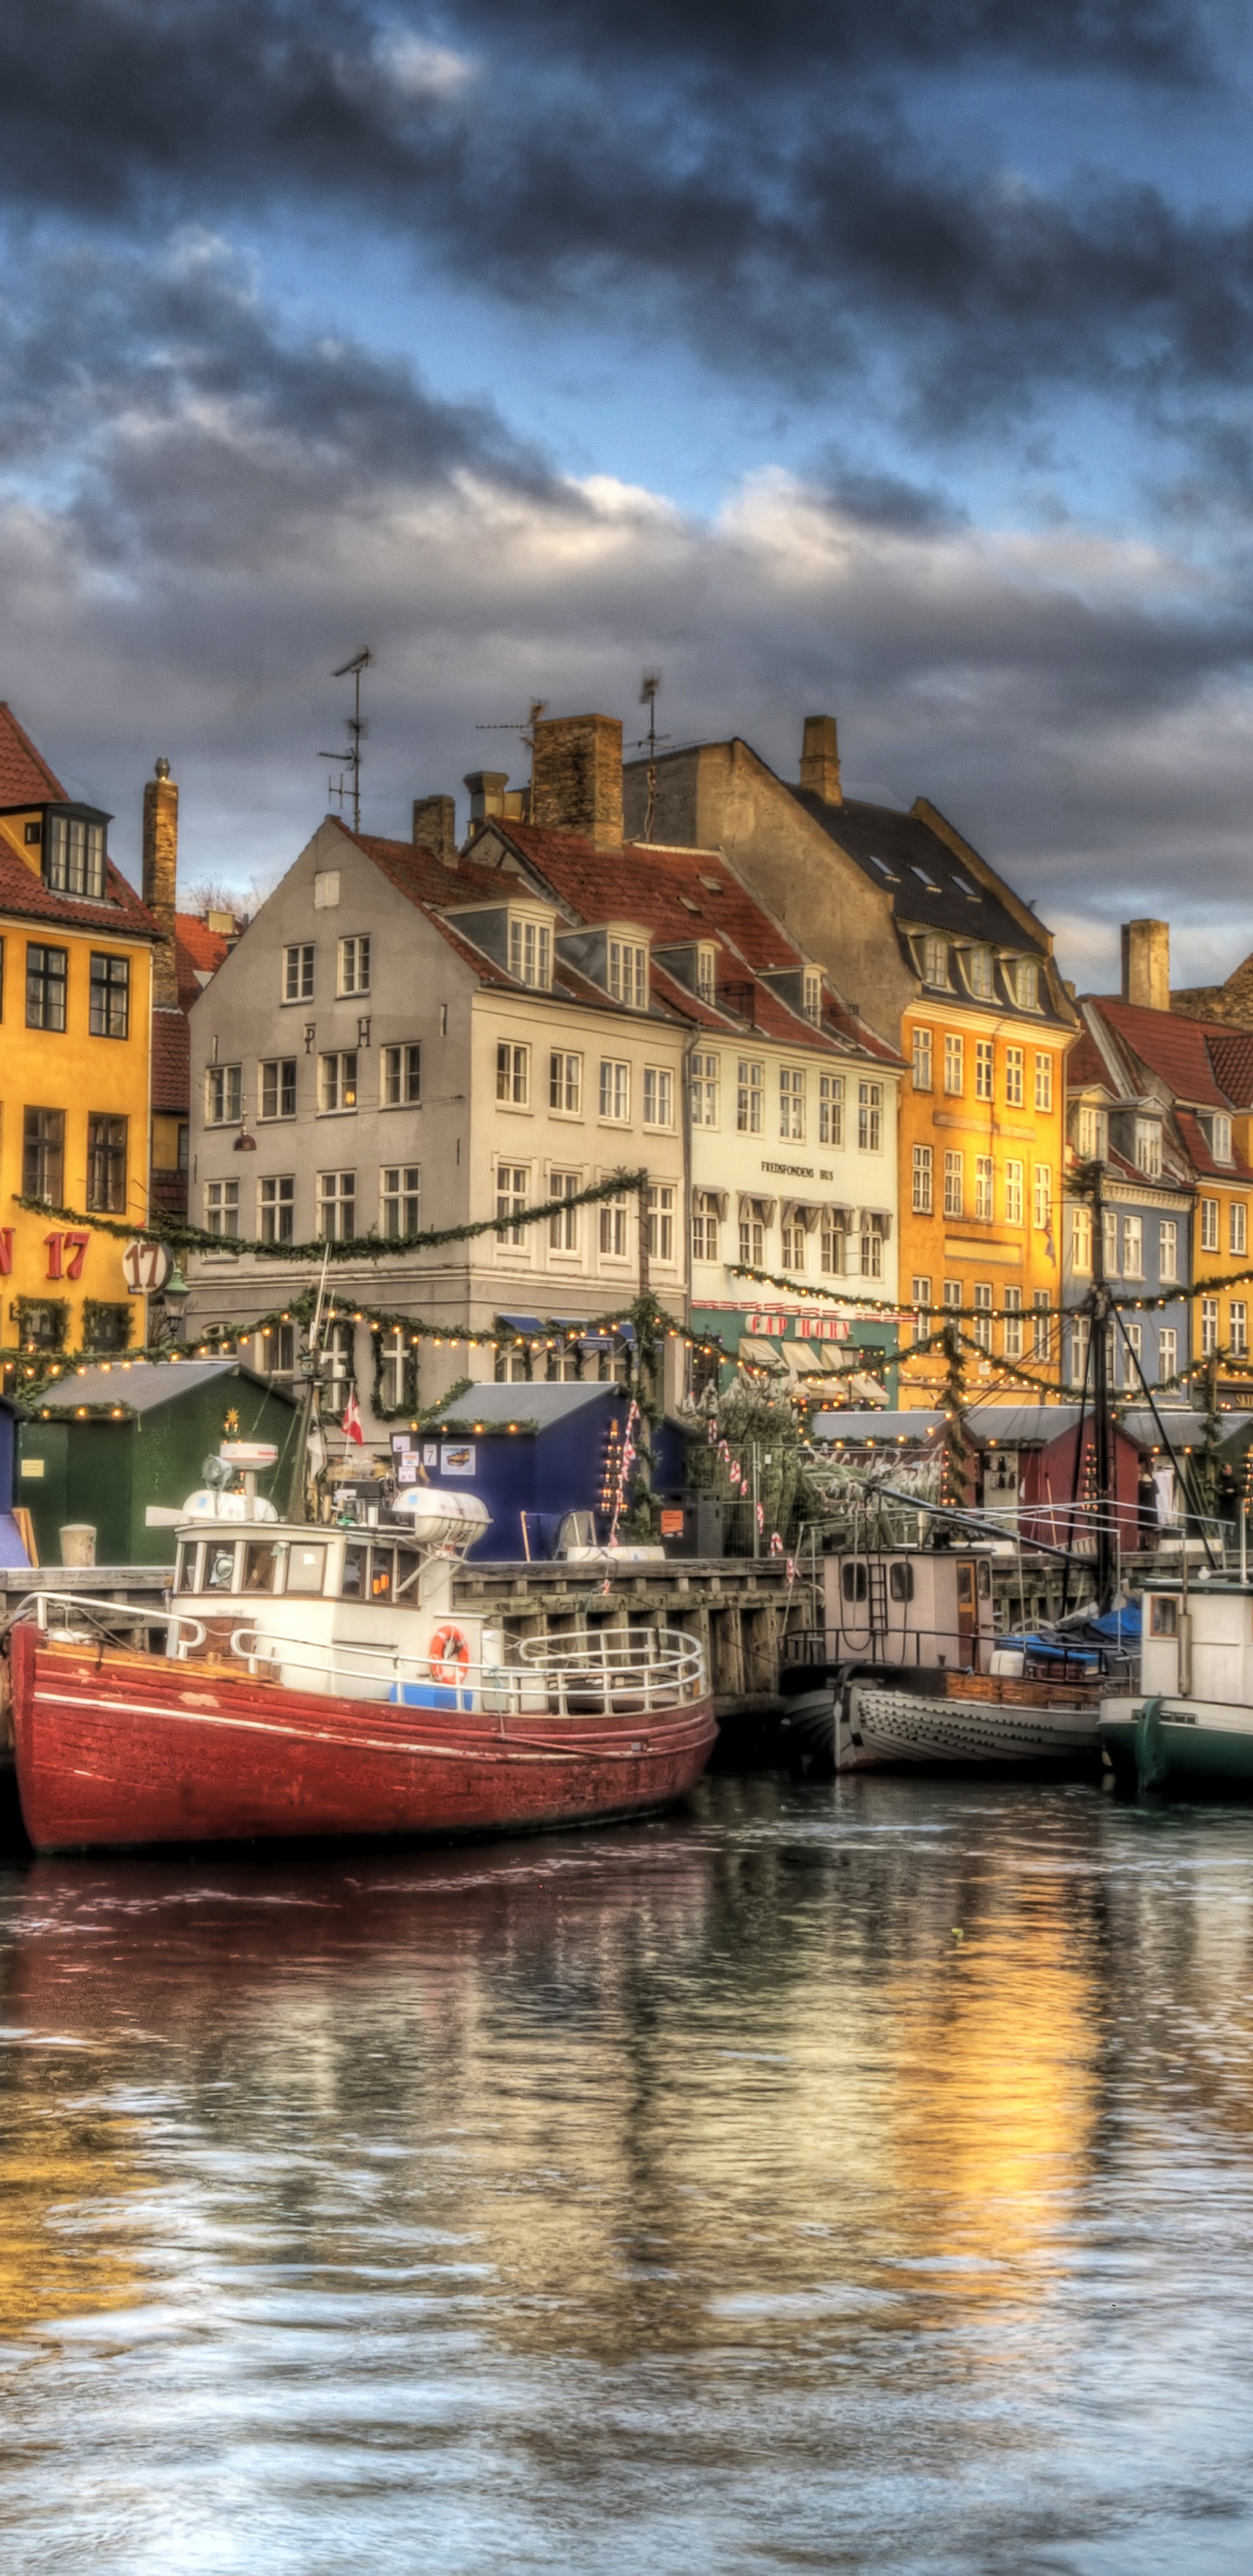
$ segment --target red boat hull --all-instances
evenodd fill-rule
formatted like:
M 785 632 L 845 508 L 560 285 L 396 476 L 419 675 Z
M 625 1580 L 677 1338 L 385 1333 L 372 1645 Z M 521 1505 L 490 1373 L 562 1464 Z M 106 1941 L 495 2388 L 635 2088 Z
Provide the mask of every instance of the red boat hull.
M 717 1732 L 709 1699 L 647 1713 L 578 1716 L 447 1713 L 297 1693 L 210 1665 L 48 1643 L 34 1626 L 18 1625 L 11 1634 L 13 1728 L 18 1788 L 26 1831 L 37 1851 L 339 1835 L 486 1835 L 621 1817 L 664 1806 L 691 1788 L 706 1766 Z

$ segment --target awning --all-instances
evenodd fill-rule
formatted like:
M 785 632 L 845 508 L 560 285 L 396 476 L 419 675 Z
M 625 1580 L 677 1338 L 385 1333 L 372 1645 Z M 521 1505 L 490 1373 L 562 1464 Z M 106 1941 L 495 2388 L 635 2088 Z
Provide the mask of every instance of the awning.
M 875 1234 L 885 1240 L 890 1237 L 892 1226 L 892 1218 L 890 1212 L 862 1209 L 860 1213 L 859 1231 L 868 1234 Z
M 886 1407 L 888 1400 L 885 1388 L 869 1375 L 854 1373 L 845 1381 L 851 1396 L 864 1405 L 879 1407 Z
M 784 1344 L 759 1337 L 745 1335 L 740 1338 L 737 1355 L 741 1362 L 751 1366 L 777 1368 L 783 1364 L 781 1357 Z
M 783 1200 L 781 1211 L 783 1224 L 801 1224 L 807 1233 L 813 1232 L 823 1211 L 818 1204 L 795 1200 Z
M 729 1192 L 725 1189 L 702 1187 L 693 1189 L 692 1196 L 694 1213 L 702 1214 L 708 1212 L 711 1204 L 720 1221 L 725 1221 L 729 1203 Z
M 741 1194 L 739 1201 L 739 1212 L 741 1219 L 756 1220 L 767 1226 L 773 1225 L 776 1203 L 774 1199 Z
M 543 1336 L 544 1328 L 538 1316 L 502 1313 L 498 1316 L 499 1321 L 514 1331 L 532 1337 Z

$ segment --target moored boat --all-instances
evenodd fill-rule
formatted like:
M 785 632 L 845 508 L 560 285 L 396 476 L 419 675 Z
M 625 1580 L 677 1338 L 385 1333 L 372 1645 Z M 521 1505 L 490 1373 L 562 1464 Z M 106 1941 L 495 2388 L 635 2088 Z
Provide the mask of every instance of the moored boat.
M 208 1488 L 190 1499 L 178 1528 L 174 1589 L 160 1614 L 45 1589 L 21 1604 L 8 1629 L 11 1716 L 19 1797 L 26 1831 L 39 1851 L 280 1837 L 483 1834 L 609 1820 L 665 1806 L 695 1785 L 717 1736 L 699 1644 L 681 1632 L 607 1628 L 508 1648 L 501 1629 L 452 1607 L 452 1572 L 486 1519 L 478 1498 L 417 1487 L 383 1520 L 283 1524 L 255 1493 L 255 1465 L 245 1466 L 243 1494 Z M 124 1642 L 129 1630 L 158 1632 L 158 1651 Z
M 1176 1576 L 1154 1576 L 1146 1586 L 1140 1688 L 1134 1693 L 1106 1693 L 1101 1706 L 1099 1740 L 1121 1784 L 1142 1789 L 1253 1789 L 1253 1583 L 1243 1574 L 1207 1573 L 1186 1582 L 1182 1571 Z

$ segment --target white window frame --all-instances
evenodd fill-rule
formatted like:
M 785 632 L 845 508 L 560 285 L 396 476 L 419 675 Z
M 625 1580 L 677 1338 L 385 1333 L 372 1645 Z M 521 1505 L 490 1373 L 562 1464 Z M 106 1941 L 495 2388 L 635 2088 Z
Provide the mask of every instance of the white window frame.
M 673 1103 L 673 1073 L 669 1067 L 646 1066 L 643 1070 L 643 1123 L 645 1127 L 661 1130 L 671 1130 L 674 1124 Z
M 975 1096 L 977 1100 L 991 1102 L 995 1095 L 995 1046 L 992 1040 L 977 1039 L 975 1045 Z
M 598 1098 L 598 1113 L 601 1123 L 628 1124 L 630 1120 L 631 1094 L 631 1067 L 626 1059 L 601 1059 L 599 1069 Z
M 1177 1375 L 1179 1365 L 1178 1344 L 1178 1328 L 1174 1326 L 1160 1326 L 1158 1332 L 1158 1356 L 1157 1379 L 1159 1384 Z
M 1022 1108 L 1025 1102 L 1025 1050 L 1020 1046 L 1007 1044 L 1005 1051 L 1005 1097 L 1007 1106 Z
M 1038 1112 L 1051 1113 L 1053 1106 L 1054 1058 L 1051 1052 L 1036 1051 L 1035 1059 L 1034 1104 Z
M 340 1169 L 328 1172 L 319 1172 L 316 1177 L 317 1240 L 349 1240 L 356 1233 L 356 1171 Z M 345 1210 L 351 1211 L 351 1223 L 345 1223 Z
M 607 988 L 612 999 L 627 1008 L 642 1012 L 648 1008 L 648 945 L 617 934 L 610 934 L 607 939 Z
M 976 1222 L 994 1222 L 995 1165 L 993 1156 L 977 1154 L 975 1158 L 975 1194 L 974 1217 Z
M 673 1266 L 675 1257 L 677 1189 L 673 1183 L 649 1183 L 646 1194 L 645 1218 L 647 1229 L 647 1251 L 649 1260 L 658 1262 L 662 1266 Z
M 1144 1275 L 1143 1252 L 1143 1218 L 1136 1214 L 1124 1215 L 1122 1227 L 1122 1254 L 1121 1273 L 1123 1277 L 1132 1280 L 1142 1279 Z
M 1025 1167 L 1021 1158 L 1007 1158 L 1004 1168 L 1003 1191 L 1006 1224 L 1021 1228 L 1024 1222 L 1025 1202 Z
M 258 1180 L 258 1236 L 261 1241 L 275 1243 L 294 1241 L 295 1175 L 263 1175 Z
M 946 1148 L 944 1155 L 944 1188 L 943 1211 L 945 1218 L 962 1218 L 964 1214 L 964 1153 L 962 1149 Z
M 508 914 L 509 971 L 515 980 L 529 989 L 546 990 L 551 989 L 552 971 L 552 927 L 549 921 L 535 914 L 520 912 L 510 906 Z
M 533 1229 L 513 1222 L 518 1212 L 532 1205 L 530 1164 L 520 1164 L 511 1157 L 498 1159 L 494 1181 L 497 1220 L 496 1239 L 498 1248 L 513 1251 L 520 1249 L 530 1256 L 529 1237 Z
M 1231 1255 L 1241 1257 L 1247 1254 L 1247 1203 L 1241 1199 L 1233 1199 L 1229 1204 L 1229 1250 Z
M 819 1076 L 819 1144 L 842 1149 L 844 1141 L 845 1076 L 824 1073 Z
M 1179 1220 L 1163 1219 L 1159 1225 L 1159 1254 L 1158 1277 L 1160 1285 L 1179 1285 Z
M 531 1095 L 530 1068 L 531 1049 L 528 1043 L 498 1039 L 496 1043 L 496 1107 L 512 1111 L 529 1110 Z
M 317 1116 L 321 1117 L 354 1115 L 357 1111 L 359 1098 L 358 1049 L 324 1051 L 318 1058 Z
M 388 1110 L 421 1105 L 422 1090 L 421 1044 L 416 1040 L 384 1045 L 380 1051 L 380 1107 Z
M 380 1166 L 380 1231 L 385 1239 L 395 1239 L 419 1232 L 421 1223 L 421 1167 L 418 1163 Z
M 1221 1203 L 1217 1198 L 1202 1197 L 1200 1204 L 1201 1225 L 1200 1236 L 1200 1247 L 1203 1252 L 1217 1253 L 1220 1249 L 1220 1221 Z
M 720 1260 L 720 1204 L 718 1194 L 708 1191 L 696 1190 L 693 1194 L 692 1245 L 692 1259 L 716 1263 Z
M 739 1059 L 737 1066 L 737 1103 L 736 1122 L 737 1132 L 743 1134 L 762 1134 L 764 1130 L 764 1062 L 752 1059 Z
M 238 1125 L 242 1117 L 242 1063 L 209 1065 L 205 1074 L 205 1124 L 212 1127 Z
M 806 1086 L 804 1071 L 800 1068 L 784 1066 L 779 1069 L 779 1135 L 783 1141 L 802 1142 L 805 1136 Z
M 296 1119 L 297 1058 L 262 1059 L 258 1068 L 258 1088 L 257 1113 L 258 1123 L 278 1123 Z M 283 1106 L 285 1092 L 290 1093 L 291 1107 Z M 290 1083 L 284 1080 L 285 1073 L 290 1073 Z
M 912 1180 L 911 1213 L 929 1215 L 933 1213 L 933 1149 L 930 1144 L 916 1143 L 912 1149 Z
M 931 1093 L 933 1086 L 933 1033 L 930 1027 L 918 1025 L 912 1029 L 911 1060 L 912 1089 L 916 1092 Z
M 368 995 L 371 989 L 371 934 L 350 934 L 340 938 L 337 944 L 337 998 L 359 998 Z
M 1217 1296 L 1203 1296 L 1200 1300 L 1201 1354 L 1203 1358 L 1213 1356 L 1218 1350 L 1219 1320 L 1219 1300 Z
M 623 1192 L 599 1203 L 599 1249 L 601 1260 L 624 1261 L 629 1259 L 628 1193 Z
M 549 1060 L 549 1107 L 553 1116 L 581 1118 L 583 1093 L 583 1056 L 581 1052 L 553 1048 Z
M 720 1121 L 720 1057 L 712 1051 L 698 1050 L 690 1058 L 690 1114 L 693 1127 L 718 1128 Z
M 240 1191 L 238 1179 L 207 1180 L 205 1187 L 205 1231 L 226 1240 L 239 1238 L 239 1216 Z M 234 1223 L 226 1222 L 233 1217 Z
M 310 1001 L 314 998 L 316 944 L 311 942 L 287 944 L 283 950 L 282 985 L 282 1002 L 284 1006 Z
M 880 1154 L 883 1150 L 883 1115 L 884 1087 L 881 1082 L 863 1079 L 858 1082 L 858 1152 Z
M 1077 1204 L 1070 1209 L 1070 1264 L 1072 1276 L 1092 1276 L 1093 1242 L 1092 1210 L 1089 1206 Z
M 577 1256 L 580 1249 L 580 1227 L 581 1207 L 566 1207 L 549 1218 L 549 1250 L 559 1257 Z M 575 1199 L 584 1186 L 582 1173 L 576 1170 L 550 1169 L 547 1194 L 552 1199 Z
M 964 1097 L 964 1038 L 961 1033 L 947 1032 L 944 1041 L 944 1069 L 943 1090 L 945 1097 Z

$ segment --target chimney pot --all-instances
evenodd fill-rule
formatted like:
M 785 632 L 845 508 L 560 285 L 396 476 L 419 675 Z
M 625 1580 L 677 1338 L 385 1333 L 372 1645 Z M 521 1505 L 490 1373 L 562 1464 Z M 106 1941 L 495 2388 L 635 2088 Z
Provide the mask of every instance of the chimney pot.
M 813 715 L 804 718 L 802 755 L 800 766 L 800 786 L 828 803 L 837 805 L 843 803 L 836 719 L 828 715 Z
M 622 725 L 619 720 L 594 714 L 569 718 L 537 720 L 532 729 L 532 770 L 529 817 L 535 825 L 578 833 L 603 849 L 622 847 L 623 833 Z
M 1169 925 L 1149 918 L 1123 924 L 1121 932 L 1122 974 L 1122 1000 L 1139 1007 L 1164 1011 L 1170 1010 L 1169 971 Z
M 503 812 L 509 773 L 481 771 L 466 774 L 463 782 L 469 792 L 471 823 Z
M 162 936 L 153 953 L 153 997 L 156 1007 L 177 1008 L 179 1000 L 175 945 L 179 789 L 171 777 L 169 760 L 162 756 L 156 763 L 153 776 L 145 785 L 143 801 L 142 870 L 144 901 L 157 920 Z

